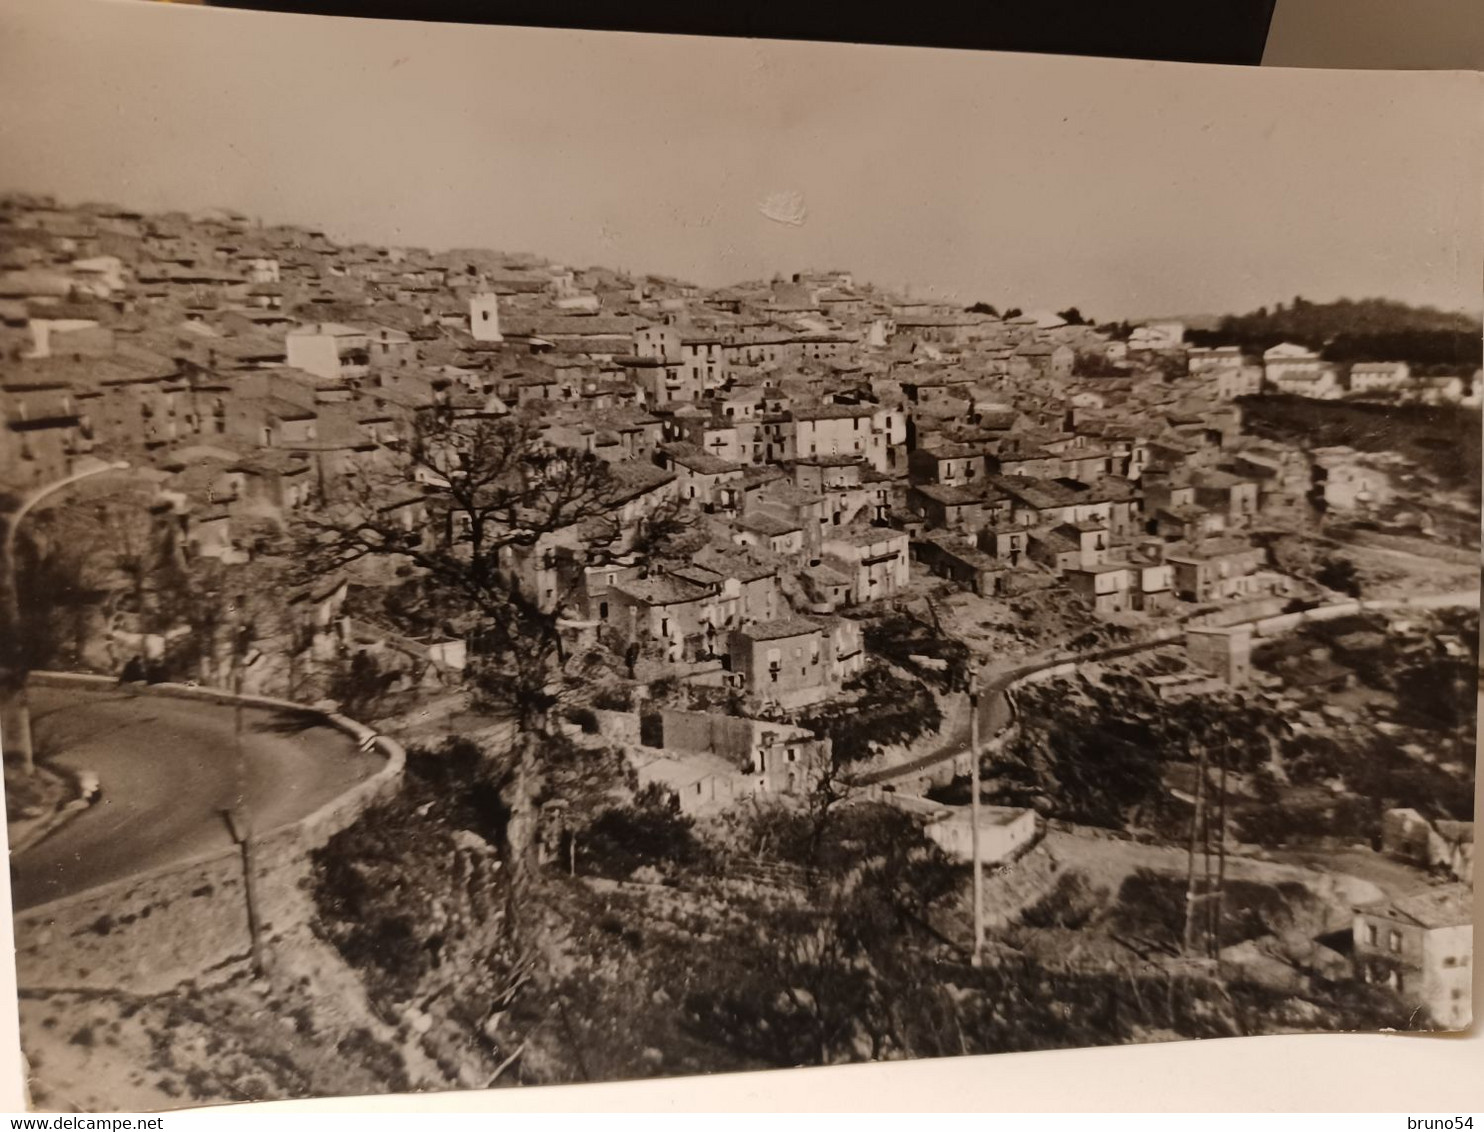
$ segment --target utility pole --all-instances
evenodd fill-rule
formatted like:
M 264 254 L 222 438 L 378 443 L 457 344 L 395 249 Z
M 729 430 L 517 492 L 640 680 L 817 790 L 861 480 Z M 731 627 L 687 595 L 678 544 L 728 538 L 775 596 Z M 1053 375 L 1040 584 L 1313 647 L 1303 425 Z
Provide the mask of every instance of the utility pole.
M 251 629 L 242 619 L 244 596 L 238 595 L 232 599 L 232 621 L 230 641 L 230 654 L 234 717 L 233 740 L 235 792 L 234 803 L 223 815 L 234 841 L 239 845 L 242 859 L 244 894 L 250 941 L 252 967 L 256 975 L 261 976 L 267 972 L 256 888 L 252 818 L 247 799 L 248 778 L 243 743 L 242 667 Z
M 1216 744 L 1219 772 L 1213 829 L 1213 801 L 1208 796 L 1210 791 L 1208 749 L 1204 743 L 1193 744 L 1197 775 L 1188 851 L 1187 886 L 1182 951 L 1186 956 L 1200 955 L 1212 959 L 1219 958 L 1227 852 L 1227 805 L 1229 758 L 1229 739 L 1224 737 Z M 1197 871 L 1197 852 L 1202 859 Z
M 1217 845 L 1218 861 L 1215 891 L 1212 895 L 1211 936 L 1211 958 L 1219 958 L 1221 931 L 1224 912 L 1224 886 L 1227 856 L 1227 806 L 1229 751 L 1229 740 L 1224 739 L 1218 748 L 1220 757 L 1217 831 L 1218 841 Z
M 1195 747 L 1197 773 L 1196 777 L 1194 809 L 1192 817 L 1188 850 L 1187 883 L 1185 917 L 1182 945 L 1182 953 L 1189 957 L 1194 951 L 1198 907 L 1201 901 L 1200 882 L 1196 869 L 1197 847 L 1201 840 L 1206 820 L 1206 750 L 1204 744 L 1197 743 Z
M 234 808 L 221 811 L 233 840 L 239 845 L 242 861 L 245 899 L 250 943 L 251 964 L 255 975 L 262 976 L 267 971 L 256 892 L 255 866 L 250 824 L 245 817 L 245 808 Z
M 970 963 L 975 967 L 981 966 L 984 944 L 983 883 L 980 819 L 981 805 L 980 797 L 979 676 L 978 667 L 971 658 L 972 667 L 969 677 L 970 731 L 971 830 L 973 892 L 972 897 L 974 942 Z
M 234 760 L 237 771 L 238 799 L 240 805 L 245 795 L 246 771 L 242 743 L 243 722 L 242 687 L 243 683 L 242 664 L 246 650 L 247 627 L 242 623 L 241 611 L 244 598 L 240 595 L 233 597 L 233 619 L 231 641 L 231 663 L 232 691 L 234 698 Z
M 1212 929 L 1212 900 L 1214 889 L 1214 865 L 1212 849 L 1212 805 L 1209 797 L 1205 803 L 1202 827 L 1203 878 L 1201 898 L 1201 925 L 1202 939 L 1201 952 L 1209 957 L 1213 952 Z M 1203 766 L 1202 773 L 1202 788 L 1209 791 L 1209 770 Z

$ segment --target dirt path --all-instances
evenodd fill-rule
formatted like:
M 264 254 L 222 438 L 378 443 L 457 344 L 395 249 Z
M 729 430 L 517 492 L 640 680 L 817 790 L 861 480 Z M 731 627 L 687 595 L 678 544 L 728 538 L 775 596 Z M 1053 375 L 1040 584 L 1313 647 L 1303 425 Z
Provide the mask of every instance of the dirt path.
M 1077 869 L 1095 883 L 1116 891 L 1125 878 L 1141 868 L 1172 875 L 1185 875 L 1189 863 L 1185 848 L 1171 845 L 1151 845 L 1100 836 L 1090 831 L 1055 829 L 1048 832 L 1045 843 L 1048 851 L 1062 866 Z M 1267 884 L 1299 882 L 1335 902 L 1350 905 L 1381 899 L 1384 889 L 1371 880 L 1345 872 L 1230 854 L 1227 860 L 1227 879 Z

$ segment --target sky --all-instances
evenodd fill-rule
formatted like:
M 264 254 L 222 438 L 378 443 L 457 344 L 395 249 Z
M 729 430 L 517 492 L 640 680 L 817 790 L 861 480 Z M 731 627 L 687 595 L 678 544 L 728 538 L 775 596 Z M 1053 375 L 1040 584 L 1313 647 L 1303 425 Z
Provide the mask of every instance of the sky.
M 305 222 L 347 241 L 533 252 L 561 262 L 667 274 L 712 286 L 820 267 L 851 269 L 858 278 L 948 300 L 1047 310 L 1074 305 L 1095 319 L 1244 311 L 1290 299 L 1381 296 L 1475 312 L 1484 304 L 1484 84 L 1476 74 L 1256 69 L 864 46 L 348 20 L 113 0 L 10 0 L 0 8 L 0 188 L 53 193 L 65 203 L 97 198 L 146 210 L 233 207 L 268 222 Z

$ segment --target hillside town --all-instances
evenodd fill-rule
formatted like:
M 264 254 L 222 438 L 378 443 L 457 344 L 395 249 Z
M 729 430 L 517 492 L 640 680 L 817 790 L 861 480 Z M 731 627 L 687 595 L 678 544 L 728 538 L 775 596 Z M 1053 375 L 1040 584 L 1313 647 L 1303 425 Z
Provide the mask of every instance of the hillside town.
M 766 806 L 794 816 L 861 869 L 898 829 L 954 878 L 911 916 L 971 973 L 1035 962 L 1061 980 L 1156 970 L 1262 988 L 1261 1025 L 1290 1030 L 1331 1024 L 1356 1002 L 1449 1029 L 1468 1025 L 1479 489 L 1427 432 L 1478 419 L 1478 363 L 1445 372 L 1400 358 L 1337 363 L 1316 344 L 1202 345 L 1182 320 L 1095 324 L 1078 312 L 946 303 L 882 289 L 844 269 L 808 270 L 719 288 L 519 253 L 338 244 L 324 229 L 264 223 L 229 210 L 160 214 L 14 194 L 0 199 L 0 481 L 9 495 L 7 586 L 22 608 L 5 739 L 12 839 L 69 804 L 78 785 L 55 741 L 57 691 L 25 686 L 31 672 L 93 673 L 134 686 L 190 684 L 336 711 L 398 741 L 413 762 L 467 742 L 511 763 L 498 830 L 456 816 L 448 862 L 488 849 L 514 879 L 525 825 L 535 874 L 582 882 L 616 923 L 681 923 L 666 900 L 716 873 L 697 909 L 739 884 L 766 906 L 817 906 L 813 863 L 758 832 Z M 479 1017 L 486 1068 L 437 1074 L 460 1041 L 427 982 L 386 992 L 401 1014 L 369 1026 L 379 1042 L 421 1044 L 380 1087 L 489 1084 L 517 1054 L 528 1080 L 569 1079 Z M 689 1025 L 731 1034 L 726 1059 L 646 1038 L 616 1076 L 766 1065 L 768 1040 L 716 993 Z M 1420 441 L 1286 435 L 1254 422 L 1296 404 L 1306 412 L 1409 413 Z M 28 1046 L 77 1089 L 104 1056 L 79 1042 L 48 1046 L 42 1016 L 101 1008 L 72 998 L 22 1010 Z M 799 1057 L 847 1060 L 938 1048 L 854 1030 Z M 354 967 L 354 914 L 322 900 L 318 932 Z M 1108 1041 L 1182 1035 L 1189 1021 L 1165 1018 Z M 1140 894 L 1184 917 L 1171 927 L 1134 908 Z M 880 811 L 884 825 L 823 836 L 825 817 L 850 825 Z M 319 853 L 350 852 L 369 831 L 354 825 Z M 658 984 L 642 1010 L 662 1014 L 677 988 Z M 417 772 L 435 816 L 450 795 Z M 822 1012 L 817 987 L 784 1013 Z M 1109 736 L 1078 765 L 1077 736 Z M 706 844 L 706 869 L 675 849 Z M 319 1087 L 313 1075 L 265 1094 Z

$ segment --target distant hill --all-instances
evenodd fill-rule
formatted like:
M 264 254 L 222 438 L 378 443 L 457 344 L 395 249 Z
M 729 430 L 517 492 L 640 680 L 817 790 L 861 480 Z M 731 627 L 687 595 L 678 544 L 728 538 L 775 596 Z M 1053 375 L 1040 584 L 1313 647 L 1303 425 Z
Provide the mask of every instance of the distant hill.
M 1187 328 L 1187 332 L 1194 331 L 1204 332 L 1218 330 L 1225 316 L 1217 314 L 1179 314 L 1133 320 L 1132 325 L 1146 325 L 1151 323 L 1172 322 L 1180 323 Z
M 1290 303 L 1221 319 L 1214 329 L 1189 331 L 1188 337 L 1192 344 L 1206 346 L 1235 345 L 1255 354 L 1281 342 L 1293 342 L 1321 352 L 1327 359 L 1338 362 L 1402 360 L 1419 367 L 1468 369 L 1481 365 L 1481 338 L 1484 328 L 1477 317 L 1461 312 L 1447 312 L 1428 307 L 1414 307 L 1388 299 L 1339 300 L 1328 303 L 1311 303 L 1298 296 Z

